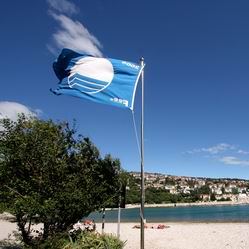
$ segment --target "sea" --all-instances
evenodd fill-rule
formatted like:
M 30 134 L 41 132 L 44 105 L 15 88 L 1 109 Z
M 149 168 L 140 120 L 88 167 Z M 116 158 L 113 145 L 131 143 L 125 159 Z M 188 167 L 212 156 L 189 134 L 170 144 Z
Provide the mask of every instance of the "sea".
M 159 207 L 145 207 L 145 216 L 146 222 L 249 222 L 249 204 L 243 205 L 227 205 L 199 206 Z M 121 209 L 121 222 L 140 222 L 140 208 L 127 208 L 125 209 Z M 105 211 L 105 222 L 117 222 L 118 216 L 118 211 L 119 210 L 115 209 Z M 89 218 L 94 220 L 96 222 L 102 222 L 102 212 L 95 212 L 90 214 Z

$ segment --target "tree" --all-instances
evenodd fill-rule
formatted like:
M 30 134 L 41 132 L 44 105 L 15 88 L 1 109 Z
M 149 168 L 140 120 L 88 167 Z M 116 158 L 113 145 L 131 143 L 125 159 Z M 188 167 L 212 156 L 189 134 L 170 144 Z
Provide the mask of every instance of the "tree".
M 232 194 L 235 195 L 239 194 L 239 192 L 238 188 L 234 187 L 233 189 L 232 187 Z
M 207 184 L 203 186 L 201 186 L 198 190 L 199 194 L 210 194 L 211 192 L 210 188 Z
M 130 189 L 126 191 L 126 203 L 130 204 L 139 203 L 140 203 L 140 179 L 136 179 L 135 177 L 130 174 L 128 174 L 127 177 L 127 185 L 129 188 Z
M 216 199 L 216 197 L 214 193 L 211 193 L 210 197 L 210 201 L 215 201 Z
M 43 241 L 49 236 L 59 232 L 67 230 L 69 227 L 80 219 L 108 204 L 118 191 L 118 173 L 120 169 L 120 164 L 119 160 L 113 160 L 109 154 L 103 159 L 101 158 L 98 150 L 89 139 L 81 136 L 77 136 L 75 129 L 69 127 L 68 123 L 62 122 L 56 124 L 50 120 L 46 121 L 35 119 L 28 119 L 21 115 L 16 122 L 6 119 L 0 120 L 0 204 L 4 203 L 9 212 L 16 216 L 17 223 L 24 242 L 29 245 L 33 243 L 31 232 L 31 225 L 34 221 L 44 224 L 44 230 L 41 236 Z
M 165 177 L 165 185 L 173 185 L 174 186 L 176 184 L 174 179 L 170 177 Z
M 226 194 L 224 193 L 226 192 L 224 187 L 225 186 L 221 187 L 222 194 Z

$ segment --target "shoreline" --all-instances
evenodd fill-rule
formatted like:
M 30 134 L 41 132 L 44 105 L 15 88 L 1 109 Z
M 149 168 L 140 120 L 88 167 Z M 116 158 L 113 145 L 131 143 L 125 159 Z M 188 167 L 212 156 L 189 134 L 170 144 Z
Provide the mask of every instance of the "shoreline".
M 146 223 L 163 222 L 167 222 L 193 224 L 199 223 L 212 224 L 223 224 L 234 223 L 232 224 L 244 223 L 249 224 L 249 217 L 246 213 L 248 212 L 249 207 L 249 203 L 235 202 L 208 202 L 204 203 L 179 203 L 178 205 L 170 204 L 155 204 L 145 205 L 146 218 Z M 122 219 L 121 219 L 123 223 L 136 222 L 140 221 L 139 215 L 139 211 L 140 205 L 129 205 L 125 208 L 121 209 Z M 114 208 L 107 211 L 111 212 L 106 215 L 106 222 L 111 223 L 116 221 L 118 209 Z M 101 216 L 98 214 L 93 214 L 92 218 L 99 222 L 101 221 Z M 224 215 L 220 213 L 225 211 Z
M 211 206 L 228 205 L 248 205 L 249 203 L 249 202 L 237 201 L 222 201 L 216 202 L 218 201 L 215 201 L 211 202 L 202 202 L 184 203 L 173 203 L 155 204 L 145 204 L 144 206 L 145 208 L 156 207 L 181 207 L 198 206 Z M 129 209 L 136 208 L 140 208 L 140 204 L 126 204 L 126 206 L 125 208 Z M 112 208 L 113 210 L 118 208 Z

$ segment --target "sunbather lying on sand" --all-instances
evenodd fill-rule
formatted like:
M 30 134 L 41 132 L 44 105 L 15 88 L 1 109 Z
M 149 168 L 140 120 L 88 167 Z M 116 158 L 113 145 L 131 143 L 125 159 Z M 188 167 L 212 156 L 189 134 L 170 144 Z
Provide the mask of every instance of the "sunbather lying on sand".
M 148 229 L 146 228 L 157 229 L 163 229 L 168 228 L 170 227 L 163 224 L 153 225 L 149 226 L 146 224 L 144 224 L 144 228 Z M 140 229 L 140 225 L 137 225 L 133 226 L 133 228 L 137 228 Z

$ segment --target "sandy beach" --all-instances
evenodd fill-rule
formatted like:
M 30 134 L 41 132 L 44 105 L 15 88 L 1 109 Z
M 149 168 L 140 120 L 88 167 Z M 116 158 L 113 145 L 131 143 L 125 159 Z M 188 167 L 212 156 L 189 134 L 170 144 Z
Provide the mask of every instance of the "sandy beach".
M 171 227 L 164 229 L 153 229 L 149 228 L 145 229 L 145 248 L 148 249 L 249 249 L 249 223 L 166 223 L 162 223 Z M 138 223 L 122 223 L 120 237 L 123 241 L 127 241 L 125 249 L 140 249 L 140 229 L 135 229 L 132 227 Z M 117 232 L 117 224 L 113 223 L 105 223 L 105 232 L 116 234 Z M 98 231 L 101 232 L 101 224 L 97 224 Z M 147 226 L 158 225 L 158 223 L 152 223 Z
M 145 248 L 148 249 L 249 249 L 249 223 L 166 223 L 161 223 L 169 226 L 169 228 L 163 229 L 155 229 L 149 228 L 145 229 Z M 140 229 L 134 228 L 133 227 L 140 224 L 136 223 L 121 223 L 120 238 L 124 241 L 126 241 L 125 249 L 140 249 Z M 11 232 L 17 230 L 16 224 L 5 220 L 0 220 L 0 240 L 6 239 Z M 116 235 L 117 231 L 117 223 L 105 223 L 105 233 L 111 233 Z M 101 224 L 97 223 L 97 231 L 101 233 Z M 147 225 L 150 227 L 153 226 L 155 227 L 160 223 L 152 223 Z

